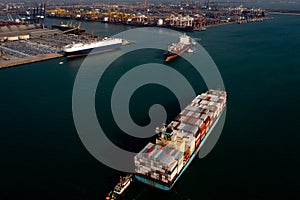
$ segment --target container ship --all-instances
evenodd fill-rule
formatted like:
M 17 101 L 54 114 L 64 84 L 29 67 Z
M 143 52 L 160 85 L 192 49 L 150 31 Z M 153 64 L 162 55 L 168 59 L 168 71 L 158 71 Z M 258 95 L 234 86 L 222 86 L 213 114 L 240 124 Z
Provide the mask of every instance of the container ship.
M 85 56 L 89 54 L 89 53 L 93 54 L 100 53 L 107 51 L 110 51 L 120 47 L 123 43 L 123 40 L 119 38 L 108 38 L 106 37 L 100 40 L 94 40 L 86 42 L 80 42 L 67 45 L 63 48 L 63 50 L 66 56 L 69 58 L 81 56 Z
M 177 26 L 173 25 L 175 26 L 170 25 L 170 26 L 167 27 L 170 28 L 174 30 L 180 31 L 191 32 L 192 32 L 196 29 L 192 26 Z
M 124 177 L 120 176 L 120 180 L 118 184 L 113 188 L 115 189 L 110 192 L 109 193 L 105 199 L 108 200 L 115 200 L 119 199 L 119 198 L 125 191 L 129 186 L 130 184 L 133 180 L 133 174 L 129 174 Z
M 191 51 L 192 50 L 192 46 L 196 44 L 196 42 L 192 40 L 193 39 L 185 34 L 183 34 L 180 38 L 178 43 L 172 43 L 172 44 L 168 46 L 168 50 L 164 53 L 166 58 L 165 57 L 165 61 L 169 61 L 177 57 L 183 53 L 187 51 Z
M 185 107 L 177 117 L 167 125 L 165 124 L 160 128 L 156 128 L 157 137 L 155 144 L 149 143 L 134 157 L 135 171 L 135 176 L 137 180 L 156 188 L 163 190 L 170 190 L 190 164 L 197 154 L 211 133 L 218 121 L 226 105 L 227 97 L 227 93 L 222 90 L 210 90 L 199 95 L 186 107 Z

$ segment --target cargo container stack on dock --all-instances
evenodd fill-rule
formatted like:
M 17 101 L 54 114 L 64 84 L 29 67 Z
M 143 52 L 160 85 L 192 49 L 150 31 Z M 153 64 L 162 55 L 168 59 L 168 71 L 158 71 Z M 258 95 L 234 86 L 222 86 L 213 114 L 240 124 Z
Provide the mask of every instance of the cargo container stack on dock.
M 136 178 L 140 181 L 154 187 L 164 190 L 170 190 L 188 166 L 199 151 L 205 140 L 210 134 L 220 117 L 225 106 L 226 106 L 227 96 L 226 92 L 221 90 L 210 90 L 197 96 L 189 105 L 185 107 L 177 117 L 167 125 L 165 125 L 161 128 L 157 128 L 156 132 L 158 135 L 156 139 L 156 144 L 149 143 L 134 157 Z

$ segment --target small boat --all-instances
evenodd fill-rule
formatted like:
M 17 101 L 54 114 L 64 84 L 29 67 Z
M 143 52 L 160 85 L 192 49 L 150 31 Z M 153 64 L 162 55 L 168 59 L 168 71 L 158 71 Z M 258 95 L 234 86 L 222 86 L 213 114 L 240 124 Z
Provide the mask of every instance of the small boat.
M 187 52 L 192 53 L 194 52 L 194 50 L 190 48 L 190 50 L 189 48 Z
M 115 186 L 113 191 L 109 192 L 109 193 L 105 199 L 108 200 L 115 200 L 119 198 L 129 186 L 130 184 L 133 180 L 133 174 L 129 174 L 124 177 L 120 176 L 120 180 L 118 184 Z

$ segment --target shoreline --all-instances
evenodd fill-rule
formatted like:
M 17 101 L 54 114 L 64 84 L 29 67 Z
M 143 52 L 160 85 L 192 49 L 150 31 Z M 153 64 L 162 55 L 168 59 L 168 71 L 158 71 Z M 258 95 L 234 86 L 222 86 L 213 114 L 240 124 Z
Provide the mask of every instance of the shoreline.
M 205 28 L 216 27 L 225 25 L 240 24 L 237 22 L 227 22 L 225 23 L 214 24 L 206 26 L 205 27 Z M 267 20 L 273 19 L 273 17 L 266 17 L 261 19 L 263 20 L 261 21 L 259 21 L 245 22 L 241 24 L 251 23 L 260 22 Z
M 40 54 L 35 56 L 31 56 L 24 58 L 20 58 L 11 56 L 7 57 L 9 58 L 9 60 L 5 60 L 2 58 L 0 65 L 0 70 L 12 67 L 20 66 L 25 64 L 36 63 L 34 62 L 39 62 L 52 59 L 59 58 L 65 56 L 62 54 L 54 53 L 50 53 L 48 54 Z
M 291 15 L 300 16 L 300 13 L 288 12 L 278 12 L 274 11 L 274 12 L 271 11 L 267 13 L 271 14 L 275 14 L 286 15 Z

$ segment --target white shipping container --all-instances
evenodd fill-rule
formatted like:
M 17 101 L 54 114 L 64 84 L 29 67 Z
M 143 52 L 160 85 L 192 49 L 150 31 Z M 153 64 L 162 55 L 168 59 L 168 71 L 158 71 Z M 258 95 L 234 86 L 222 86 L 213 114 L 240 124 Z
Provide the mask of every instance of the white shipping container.
M 212 100 L 210 101 L 217 102 L 219 101 L 219 98 L 217 97 L 215 97 L 210 99 Z
M 191 142 L 190 148 L 190 152 L 193 153 L 195 150 L 195 137 L 192 144 Z
M 209 112 L 207 115 L 211 118 L 213 118 L 214 114 L 213 112 Z
M 197 103 L 193 102 L 188 105 L 192 107 L 197 107 Z
M 167 179 L 170 181 L 174 179 L 174 178 L 177 174 L 177 169 L 175 169 L 171 175 L 170 178 Z
M 192 100 L 192 103 L 198 103 L 199 99 L 196 98 Z
M 170 166 L 168 170 L 168 171 L 172 171 L 178 164 L 178 161 L 175 160 Z
M 218 108 L 222 108 L 222 104 L 220 103 L 216 103 L 216 105 Z
M 206 100 L 202 100 L 201 103 L 203 105 L 207 105 L 209 102 Z
M 182 169 L 183 167 L 183 162 L 184 161 L 178 163 L 178 172 L 179 174 Z
M 186 109 L 190 111 L 196 112 L 198 109 L 198 107 L 192 106 L 191 104 L 189 105 L 184 109 Z
M 163 173 L 165 172 L 165 170 L 161 168 L 158 170 Z
M 203 93 L 200 95 L 200 99 L 205 99 L 207 96 L 207 94 Z

